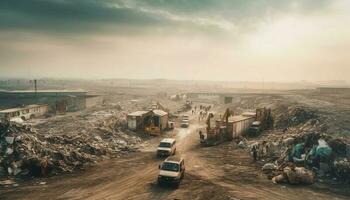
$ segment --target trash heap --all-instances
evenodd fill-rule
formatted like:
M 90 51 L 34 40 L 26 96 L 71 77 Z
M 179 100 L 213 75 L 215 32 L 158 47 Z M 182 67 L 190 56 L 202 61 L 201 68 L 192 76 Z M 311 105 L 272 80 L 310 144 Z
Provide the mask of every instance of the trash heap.
M 141 139 L 135 136 L 131 136 L 117 129 L 121 123 L 120 119 L 110 117 L 90 132 L 82 131 L 75 134 L 60 134 L 48 133 L 44 134 L 40 133 L 35 129 L 31 127 L 9 122 L 5 123 L 0 123 L 0 178 L 6 176 L 46 176 L 46 175 L 72 171 L 83 166 L 84 164 L 93 163 L 105 158 L 111 157 L 120 153 L 125 153 L 136 150 L 139 143 L 141 143 Z
M 268 177 L 272 179 L 274 183 L 287 182 L 294 184 L 304 183 L 311 184 L 316 180 L 316 177 L 320 179 L 330 177 L 345 181 L 350 181 L 350 170 L 349 153 L 341 150 L 344 149 L 349 148 L 349 141 L 336 139 L 330 136 L 316 132 L 305 132 L 307 133 L 287 134 L 281 137 L 269 136 L 271 142 L 259 142 L 260 153 L 261 153 L 260 157 L 265 159 L 269 162 L 262 167 L 262 171 L 266 173 Z
M 316 121 L 319 117 L 314 110 L 311 110 L 310 108 L 299 106 L 285 106 L 283 105 L 275 109 L 278 109 L 273 111 L 275 112 L 273 113 L 277 113 L 275 117 L 274 115 L 275 123 L 275 127 L 280 128 L 292 126 L 296 126 L 307 122 L 312 119 Z
M 296 106 L 285 108 L 281 108 L 275 117 L 276 120 L 275 129 L 259 141 L 259 149 L 260 157 L 268 162 L 262 167 L 262 171 L 275 183 L 287 182 L 291 184 L 311 184 L 320 179 L 327 180 L 338 180 L 350 183 L 350 143 L 349 138 L 341 137 L 328 134 L 324 131 L 326 126 L 322 119 L 318 114 L 311 110 Z

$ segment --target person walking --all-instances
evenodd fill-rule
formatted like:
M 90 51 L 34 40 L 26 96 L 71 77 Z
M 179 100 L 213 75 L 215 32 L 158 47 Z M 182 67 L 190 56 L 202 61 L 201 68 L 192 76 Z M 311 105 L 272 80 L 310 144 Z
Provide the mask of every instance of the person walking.
M 252 148 L 252 152 L 254 161 L 257 161 L 257 154 L 258 152 L 257 147 L 255 144 Z

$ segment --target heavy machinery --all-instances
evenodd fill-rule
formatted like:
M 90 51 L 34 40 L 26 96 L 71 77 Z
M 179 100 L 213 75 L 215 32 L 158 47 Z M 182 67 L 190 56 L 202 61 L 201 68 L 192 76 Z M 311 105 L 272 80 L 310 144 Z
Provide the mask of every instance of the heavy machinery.
M 220 126 L 222 134 L 224 138 L 224 139 L 229 140 L 229 141 L 233 139 L 232 131 L 232 127 L 230 127 L 229 122 L 229 120 L 228 122 L 230 116 L 234 114 L 228 109 L 230 108 L 227 108 L 224 114 L 221 119 L 221 124 Z
M 152 124 L 149 124 L 151 125 L 145 127 L 144 130 L 144 132 L 150 135 L 155 136 L 159 136 L 161 132 L 159 127 L 155 126 L 153 122 Z
M 269 128 L 273 125 L 273 119 L 270 108 L 260 108 L 256 109 L 256 121 L 253 122 L 249 129 L 248 134 L 250 136 L 256 136 L 260 134 L 263 131 Z
M 225 112 L 220 119 L 215 122 L 215 125 L 212 121 L 214 118 L 214 114 L 209 112 L 206 122 L 207 127 L 206 128 L 207 137 L 205 140 L 204 144 L 211 146 L 216 145 L 222 142 L 232 140 L 232 127 L 230 128 L 228 120 L 231 114 L 230 110 L 227 108 Z
M 160 127 L 155 124 L 154 116 L 153 115 L 148 118 L 147 123 L 144 128 L 144 132 L 147 134 L 154 136 L 159 136 L 161 133 Z

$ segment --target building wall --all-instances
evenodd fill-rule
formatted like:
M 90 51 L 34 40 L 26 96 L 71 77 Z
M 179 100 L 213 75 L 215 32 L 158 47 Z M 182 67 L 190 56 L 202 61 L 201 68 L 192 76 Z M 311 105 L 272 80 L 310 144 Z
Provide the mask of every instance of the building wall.
M 85 105 L 86 101 L 84 100 L 87 98 L 83 97 L 69 97 L 65 98 L 65 99 L 67 103 L 67 111 L 70 112 L 76 112 L 74 111 L 84 110 L 86 106 Z
M 37 112 L 35 113 L 35 117 L 39 117 L 45 115 L 47 112 L 48 114 L 49 107 L 48 109 L 48 105 L 44 105 L 39 107 Z
M 34 93 L 16 93 L 0 92 L 0 110 L 3 109 L 18 107 L 23 105 L 40 104 L 48 104 L 49 108 L 49 112 L 56 112 L 57 104 L 64 102 L 66 108 L 67 107 L 66 111 L 71 112 L 86 109 L 84 108 L 92 107 L 99 104 L 103 103 L 103 96 L 86 96 L 86 92 L 62 92 L 64 93 L 57 92 L 53 92 L 37 93 L 37 95 Z
M 249 128 L 254 121 L 256 119 L 252 118 L 248 118 L 246 119 L 241 121 L 235 122 L 234 121 L 232 126 L 233 128 L 233 137 L 235 137 L 243 135 L 247 132 Z
M 142 130 L 144 130 L 145 126 L 149 125 L 147 124 L 143 123 L 146 121 L 146 123 L 149 121 L 152 116 L 154 121 L 155 120 L 157 119 L 157 123 L 156 123 L 161 130 L 162 131 L 168 128 L 168 115 L 160 116 L 156 115 L 152 115 L 152 113 L 150 112 L 140 116 L 132 116 L 128 115 L 127 117 L 127 121 L 128 129 L 135 131 Z
M 164 130 L 168 128 L 168 115 L 167 115 L 160 117 L 161 121 L 160 119 L 161 123 L 161 129 Z
M 133 131 L 140 131 L 144 130 L 144 126 L 145 126 L 144 122 L 145 118 L 149 117 L 150 116 L 148 112 L 147 114 L 145 114 L 141 116 L 132 116 L 128 115 L 127 118 L 127 123 L 128 129 L 132 130 Z
M 103 96 L 89 96 L 87 97 L 86 98 L 86 108 L 94 107 L 94 106 L 103 104 Z
M 133 130 L 133 131 L 137 130 L 137 118 L 135 117 L 130 117 L 132 116 L 128 117 L 127 123 L 128 129 Z
M 40 105 L 35 107 L 29 108 L 25 108 L 21 110 L 20 110 L 5 114 L 3 117 L 6 118 L 10 119 L 10 120 L 14 118 L 20 118 L 24 120 L 27 120 L 33 117 L 40 117 L 45 115 L 48 111 L 48 105 Z

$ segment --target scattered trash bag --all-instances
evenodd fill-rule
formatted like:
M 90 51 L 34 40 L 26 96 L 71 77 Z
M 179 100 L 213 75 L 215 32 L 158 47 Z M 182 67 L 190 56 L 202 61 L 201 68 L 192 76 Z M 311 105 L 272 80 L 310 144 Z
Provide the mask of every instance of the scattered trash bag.
M 282 174 L 278 175 L 272 178 L 272 182 L 276 184 L 278 183 L 282 183 L 287 181 L 287 178 L 285 174 Z
M 290 137 L 285 139 L 284 138 L 283 142 L 286 146 L 293 145 L 293 144 L 295 140 L 294 138 Z
M 303 158 L 301 157 L 304 152 L 304 144 L 302 143 L 298 143 L 300 144 L 295 145 L 292 151 L 292 156 L 297 158 L 299 159 Z
M 276 170 L 277 168 L 277 166 L 275 164 L 271 163 L 266 163 L 262 168 L 263 171 L 268 170 Z
M 243 140 L 239 142 L 238 145 L 239 148 L 246 148 L 247 146 L 246 142 Z
M 290 167 L 288 166 L 283 169 L 283 173 L 279 175 L 272 178 L 272 182 L 275 183 L 280 183 L 288 181 L 288 183 L 293 184 L 313 184 L 315 181 L 315 176 L 314 172 L 303 167 Z
M 336 176 L 343 180 L 348 181 L 346 182 L 350 183 L 350 160 L 346 158 L 338 158 L 334 161 L 333 165 L 333 169 Z
M 327 160 L 331 157 L 332 151 L 332 149 L 325 140 L 321 139 L 319 139 L 318 142 L 319 143 L 318 147 L 317 147 L 315 152 L 315 156 L 321 159 L 322 160 Z
M 318 160 L 316 158 L 316 153 L 317 145 L 314 145 L 307 154 L 306 157 L 306 164 L 311 167 L 317 166 L 318 164 Z

